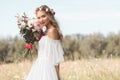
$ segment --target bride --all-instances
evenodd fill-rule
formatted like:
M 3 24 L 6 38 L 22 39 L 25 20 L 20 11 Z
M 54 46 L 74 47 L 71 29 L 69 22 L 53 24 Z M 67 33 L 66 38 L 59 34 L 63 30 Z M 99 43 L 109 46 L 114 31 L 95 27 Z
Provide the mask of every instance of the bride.
M 59 70 L 59 66 L 60 62 L 64 61 L 64 56 L 63 58 L 64 52 L 62 46 L 62 39 L 63 37 L 58 24 L 57 23 L 57 22 L 54 17 L 55 13 L 53 10 L 54 9 L 51 9 L 47 6 L 45 5 L 43 5 L 37 8 L 36 9 L 36 16 L 38 20 L 38 22 L 39 22 L 44 26 L 46 26 L 46 31 L 44 36 L 40 39 L 39 44 L 38 53 L 38 57 L 35 62 L 34 62 L 28 75 L 26 79 L 27 80 L 60 80 Z

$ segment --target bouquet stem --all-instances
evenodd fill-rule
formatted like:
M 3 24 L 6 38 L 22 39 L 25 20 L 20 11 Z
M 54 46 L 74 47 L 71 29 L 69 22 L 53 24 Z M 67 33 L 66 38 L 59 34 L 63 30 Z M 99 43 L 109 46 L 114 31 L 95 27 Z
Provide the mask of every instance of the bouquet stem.
M 26 58 L 28 55 L 32 56 L 30 48 L 29 50 L 28 48 L 25 52 L 24 56 L 22 57 Z

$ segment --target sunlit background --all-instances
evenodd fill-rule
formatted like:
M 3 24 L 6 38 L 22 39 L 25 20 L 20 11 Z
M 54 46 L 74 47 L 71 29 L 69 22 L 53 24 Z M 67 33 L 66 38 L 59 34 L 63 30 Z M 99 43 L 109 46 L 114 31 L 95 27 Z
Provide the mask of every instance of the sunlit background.
M 105 35 L 106 35 L 111 32 L 116 33 L 118 33 L 120 30 L 120 0 L 69 0 L 71 1 L 65 0 L 11 0 L 13 1 L 7 0 L 3 0 L 5 1 L 1 1 L 0 6 L 0 37 L 5 37 L 10 36 L 15 37 L 13 36 L 19 35 L 19 29 L 18 29 L 16 20 L 18 20 L 14 17 L 18 14 L 22 15 L 23 12 L 27 12 L 25 13 L 30 17 L 35 17 L 35 14 L 34 14 L 36 7 L 41 6 L 39 5 L 45 4 L 49 6 L 51 8 L 53 8 L 56 13 L 55 16 L 59 23 L 62 31 L 64 35 L 71 34 L 79 33 L 82 34 L 90 34 L 99 32 Z

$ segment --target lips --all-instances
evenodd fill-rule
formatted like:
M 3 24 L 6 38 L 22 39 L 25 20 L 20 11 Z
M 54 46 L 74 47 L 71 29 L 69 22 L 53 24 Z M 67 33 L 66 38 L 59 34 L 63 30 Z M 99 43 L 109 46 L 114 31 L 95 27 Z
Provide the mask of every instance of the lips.
M 42 26 L 45 22 L 41 22 Z

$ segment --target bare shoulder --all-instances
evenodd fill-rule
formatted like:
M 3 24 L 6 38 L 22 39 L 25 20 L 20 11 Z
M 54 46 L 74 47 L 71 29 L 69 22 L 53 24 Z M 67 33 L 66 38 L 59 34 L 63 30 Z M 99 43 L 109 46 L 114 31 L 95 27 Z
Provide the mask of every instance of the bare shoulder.
M 48 36 L 51 38 L 57 40 L 55 39 L 59 39 L 59 35 L 57 29 L 55 28 L 51 28 L 48 32 Z

